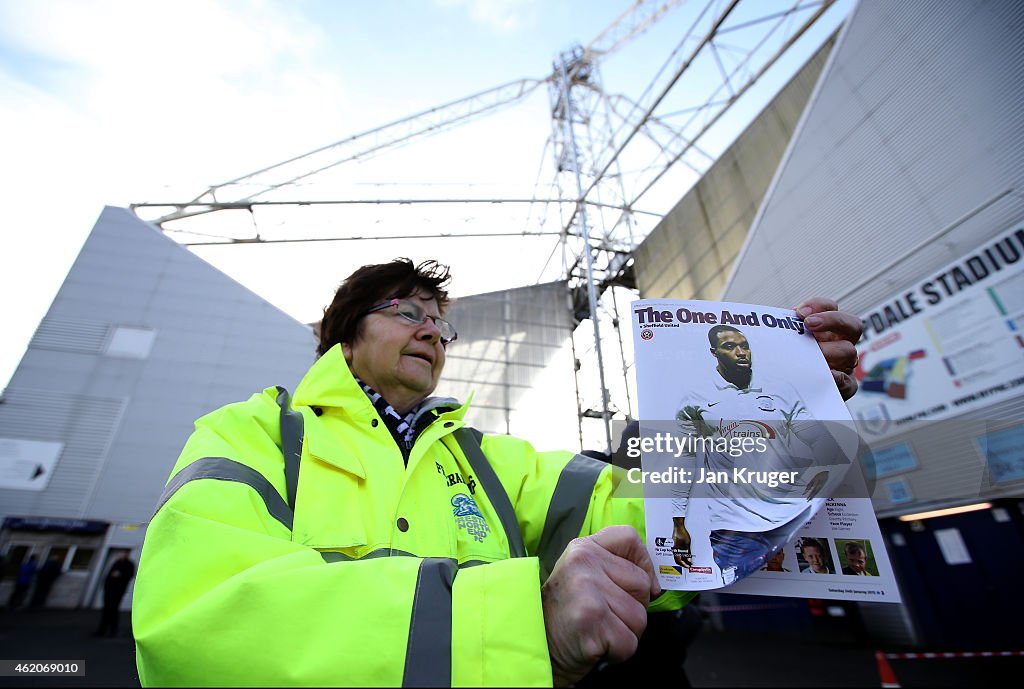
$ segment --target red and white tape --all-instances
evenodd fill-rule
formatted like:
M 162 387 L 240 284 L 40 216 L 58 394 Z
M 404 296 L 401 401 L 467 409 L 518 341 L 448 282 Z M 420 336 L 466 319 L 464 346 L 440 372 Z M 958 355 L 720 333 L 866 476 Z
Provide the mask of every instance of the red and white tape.
M 981 651 L 977 652 L 917 652 L 895 653 L 885 653 L 885 657 L 889 659 L 922 659 L 945 658 L 1000 657 L 1007 657 L 1024 656 L 1024 651 Z
M 735 605 L 725 605 L 715 606 L 713 605 L 701 606 L 701 609 L 706 612 L 730 612 L 775 609 L 794 609 L 801 606 L 785 604 L 737 604 Z

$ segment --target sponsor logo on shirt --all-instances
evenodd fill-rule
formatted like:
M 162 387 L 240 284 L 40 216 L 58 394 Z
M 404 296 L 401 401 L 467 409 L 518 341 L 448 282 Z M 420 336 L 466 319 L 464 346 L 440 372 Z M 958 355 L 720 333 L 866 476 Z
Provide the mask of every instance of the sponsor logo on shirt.
M 776 437 L 775 431 L 771 425 L 760 421 L 752 420 L 739 420 L 726 423 L 724 420 L 719 422 L 719 433 L 724 437 L 748 437 L 755 438 L 762 437 L 770 440 Z

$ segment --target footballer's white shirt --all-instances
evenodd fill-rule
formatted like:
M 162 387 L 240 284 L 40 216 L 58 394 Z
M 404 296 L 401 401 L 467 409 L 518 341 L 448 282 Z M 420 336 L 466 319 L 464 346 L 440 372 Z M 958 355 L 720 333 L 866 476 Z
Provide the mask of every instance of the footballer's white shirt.
M 680 403 L 677 418 L 683 434 L 736 442 L 741 438 L 763 438 L 765 451 L 740 452 L 738 447 L 724 451 L 718 448 L 699 450 L 693 455 L 693 483 L 680 483 L 673 496 L 673 515 L 695 516 L 688 509 L 691 498 L 698 499 L 690 509 L 707 508 L 710 528 L 752 532 L 768 531 L 785 524 L 822 498 L 809 499 L 806 494 L 808 481 L 834 464 L 846 463 L 841 450 L 822 423 L 814 419 L 790 383 L 768 379 L 755 373 L 749 386 L 741 388 L 727 381 L 716 372 L 714 381 L 688 393 Z M 787 481 L 770 486 L 766 472 L 785 473 Z M 721 476 L 723 471 L 729 482 L 696 482 L 702 478 Z

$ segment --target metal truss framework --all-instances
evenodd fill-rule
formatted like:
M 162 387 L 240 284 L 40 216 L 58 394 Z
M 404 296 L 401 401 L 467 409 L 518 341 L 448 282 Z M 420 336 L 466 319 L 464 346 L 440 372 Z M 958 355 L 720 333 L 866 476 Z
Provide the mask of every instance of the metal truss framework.
M 580 419 L 599 419 L 604 425 L 604 439 L 611 450 L 610 418 L 618 413 L 633 415 L 632 402 L 616 405 L 609 397 L 601 344 L 600 294 L 613 285 L 632 287 L 632 251 L 665 211 L 637 209 L 640 200 L 667 193 L 673 206 L 687 188 L 661 189 L 658 184 L 686 169 L 693 181 L 709 169 L 715 158 L 702 144 L 725 114 L 836 1 L 832 0 L 795 0 L 785 6 L 760 0 L 709 0 L 699 7 L 688 8 L 688 28 L 658 71 L 638 95 L 608 94 L 602 83 L 600 65 L 685 2 L 637 0 L 587 46 L 578 46 L 556 56 L 551 74 L 542 79 L 519 79 L 334 142 L 309 152 L 210 187 L 187 202 L 133 203 L 136 214 L 163 212 L 151 221 L 166 230 L 187 232 L 187 219 L 224 210 L 255 210 L 271 206 L 342 206 L 354 204 L 527 204 L 532 208 L 557 209 L 559 228 L 556 233 L 526 226 L 522 235 L 556 234 L 560 237 L 562 278 L 569 281 L 577 323 L 589 318 L 593 324 L 593 344 L 575 358 L 596 352 L 599 395 L 597 412 L 580 400 Z M 548 88 L 552 129 L 553 179 L 550 193 L 526 198 L 307 198 L 309 181 L 349 163 L 361 161 L 521 102 L 545 83 Z M 258 232 L 251 238 L 214 237 L 190 244 L 288 242 L 353 240 L 352 236 L 262 238 Z M 381 234 L 364 239 L 398 238 Z M 610 315 L 617 329 L 618 313 Z
M 588 316 L 593 325 L 601 417 L 608 452 L 613 448 L 609 419 L 617 412 L 610 401 L 601 342 L 598 294 L 615 285 L 633 288 L 631 250 L 638 244 L 633 208 L 681 160 L 702 175 L 714 160 L 696 145 L 744 93 L 834 4 L 829 0 L 809 5 L 796 2 L 786 11 L 748 18 L 740 10 L 741 0 L 724 3 L 708 2 L 695 18 L 689 30 L 636 102 L 622 96 L 613 100 L 602 86 L 596 50 L 579 47 L 562 53 L 554 64 L 555 79 L 549 79 L 557 189 L 561 198 L 575 198 L 575 203 L 563 203 L 563 273 L 569 282 L 577 317 Z M 710 58 L 718 73 L 717 84 L 700 103 L 665 117 L 686 116 L 681 125 L 673 125 L 654 115 L 695 65 Z M 641 133 L 656 146 L 627 182 L 623 163 L 641 147 L 629 148 Z M 729 66 L 730 37 L 753 28 L 746 51 Z M 625 116 L 615 105 L 631 104 Z M 611 318 L 616 329 L 620 318 L 615 312 Z M 579 418 L 597 418 L 582 411 Z M 627 416 L 633 410 L 626 399 Z

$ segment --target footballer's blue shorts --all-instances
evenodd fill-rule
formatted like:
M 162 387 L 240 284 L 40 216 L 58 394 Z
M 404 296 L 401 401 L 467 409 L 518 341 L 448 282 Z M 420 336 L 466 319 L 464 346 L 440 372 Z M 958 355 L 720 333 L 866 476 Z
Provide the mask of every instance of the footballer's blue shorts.
M 764 567 L 767 561 L 781 550 L 785 544 L 792 539 L 810 516 L 809 509 L 785 524 L 772 530 L 763 532 L 745 532 L 729 530 L 711 530 L 710 538 L 714 559 L 720 570 L 725 584 L 730 584 Z

